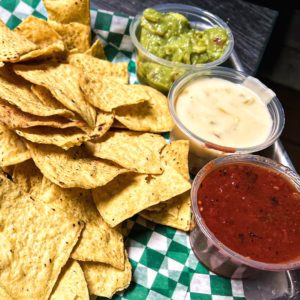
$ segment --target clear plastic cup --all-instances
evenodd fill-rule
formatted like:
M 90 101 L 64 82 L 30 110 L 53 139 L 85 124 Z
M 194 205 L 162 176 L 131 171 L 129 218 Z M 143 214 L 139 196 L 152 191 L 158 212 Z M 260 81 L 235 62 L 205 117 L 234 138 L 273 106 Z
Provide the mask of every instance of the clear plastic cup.
M 273 91 L 268 88 L 261 82 L 257 79 L 242 72 L 236 71 L 230 68 L 220 67 L 216 67 L 210 69 L 187 73 L 176 81 L 173 85 L 169 93 L 169 109 L 175 123 L 175 126 L 170 135 L 171 140 L 185 139 L 190 141 L 189 164 L 189 169 L 192 174 L 196 174 L 201 167 L 214 158 L 231 154 L 242 154 L 255 153 L 265 149 L 274 143 L 280 135 L 284 127 L 285 121 L 284 112 L 281 104 Z M 261 100 L 265 102 L 273 122 L 270 133 L 266 140 L 262 143 L 251 147 L 243 148 L 233 148 L 215 144 L 208 141 L 190 131 L 179 119 L 176 112 L 176 105 L 177 97 L 185 87 L 193 81 L 200 78 L 219 78 L 227 80 L 234 83 L 242 84 L 251 90 L 260 97 Z
M 188 19 L 191 25 L 191 27 L 201 31 L 213 27 L 219 27 L 225 29 L 228 34 L 228 44 L 222 56 L 218 59 L 212 62 L 201 64 L 192 65 L 169 61 L 156 56 L 145 49 L 139 42 L 140 24 L 142 14 L 138 14 L 133 20 L 130 27 L 130 36 L 133 43 L 137 49 L 137 75 L 140 82 L 151 86 L 165 93 L 167 93 L 174 81 L 187 72 L 194 70 L 199 70 L 213 67 L 221 64 L 226 61 L 233 51 L 234 41 L 232 33 L 230 29 L 226 23 L 218 17 L 200 8 L 181 4 L 173 3 L 171 4 L 163 4 L 152 7 L 156 10 L 162 12 L 176 12 L 185 15 Z M 164 81 L 164 84 L 158 80 L 149 71 L 149 65 L 150 63 L 153 69 L 158 67 L 160 72 L 164 72 L 167 75 Z
M 290 169 L 270 159 L 255 155 L 233 155 L 215 159 L 204 166 L 198 173 L 193 182 L 191 191 L 192 209 L 196 222 L 196 226 L 190 234 L 190 240 L 191 246 L 197 258 L 208 268 L 213 272 L 219 275 L 236 279 L 252 277 L 259 272 L 264 271 L 285 271 L 300 268 L 300 256 L 294 260 L 286 263 L 265 263 L 253 260 L 243 256 L 235 252 L 220 242 L 214 235 L 206 225 L 199 211 L 197 200 L 197 192 L 201 183 L 207 175 L 215 169 L 225 165 L 236 163 L 248 163 L 269 168 L 274 170 L 284 176 L 293 183 L 300 193 L 300 176 Z

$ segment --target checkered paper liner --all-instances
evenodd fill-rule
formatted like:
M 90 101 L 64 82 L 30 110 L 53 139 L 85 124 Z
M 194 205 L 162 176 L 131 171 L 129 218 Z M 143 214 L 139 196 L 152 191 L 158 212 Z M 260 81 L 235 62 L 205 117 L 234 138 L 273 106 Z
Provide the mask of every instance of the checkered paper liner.
M 188 235 L 183 232 L 164 226 L 151 223 L 140 217 L 135 217 L 128 220 L 127 224 L 131 230 L 126 240 L 126 245 L 133 271 L 133 279 L 131 284 L 125 292 L 115 296 L 114 299 L 131 299 L 138 300 L 142 299 L 157 300 L 172 299 L 176 300 L 203 299 L 224 300 L 245 299 L 242 282 L 223 278 L 212 273 L 197 260 L 190 247 Z M 105 52 L 109 60 L 114 62 L 129 61 L 130 83 L 136 83 L 135 61 L 134 48 L 129 36 L 129 27 L 132 18 L 121 13 L 117 13 L 101 10 L 91 10 L 92 27 L 94 39 L 99 38 L 105 44 Z M 10 28 L 14 28 L 25 18 L 30 15 L 45 19 L 47 14 L 42 2 L 38 0 L 0 0 L 0 17 Z M 105 299 L 99 297 L 96 299 Z

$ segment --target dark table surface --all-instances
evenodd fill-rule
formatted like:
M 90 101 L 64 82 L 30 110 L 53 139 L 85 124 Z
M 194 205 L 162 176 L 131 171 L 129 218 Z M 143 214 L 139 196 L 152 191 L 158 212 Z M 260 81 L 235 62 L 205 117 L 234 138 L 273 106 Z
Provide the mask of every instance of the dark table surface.
M 214 13 L 228 23 L 233 33 L 235 41 L 235 50 L 246 72 L 253 74 L 256 72 L 260 62 L 277 16 L 277 12 L 273 10 L 252 4 L 248 2 L 239 0 L 192 0 L 178 0 L 177 3 L 187 4 L 199 7 Z M 112 11 L 125 13 L 133 16 L 144 9 L 151 6 L 164 3 L 177 2 L 173 0 L 106 0 L 91 0 L 91 7 Z

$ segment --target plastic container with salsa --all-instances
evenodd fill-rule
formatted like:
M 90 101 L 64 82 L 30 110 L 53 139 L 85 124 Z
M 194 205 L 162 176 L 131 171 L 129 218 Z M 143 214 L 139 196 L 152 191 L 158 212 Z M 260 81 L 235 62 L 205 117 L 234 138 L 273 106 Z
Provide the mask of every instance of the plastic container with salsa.
M 201 31 L 208 29 L 217 27 L 226 30 L 228 36 L 227 45 L 221 57 L 211 62 L 200 64 L 188 64 L 167 60 L 150 53 L 140 42 L 140 26 L 142 14 L 138 14 L 133 20 L 130 27 L 130 33 L 131 39 L 137 50 L 137 75 L 141 83 L 147 84 L 165 93 L 167 93 L 175 80 L 187 72 L 194 70 L 199 70 L 213 67 L 221 64 L 226 61 L 233 51 L 234 42 L 232 32 L 226 23 L 218 17 L 206 11 L 196 7 L 174 3 L 170 4 L 164 4 L 151 7 L 160 12 L 172 12 L 184 15 L 189 21 L 191 27 Z
M 213 272 L 222 276 L 239 279 L 253 276 L 260 271 L 283 271 L 300 268 L 300 178 L 298 174 L 286 167 L 270 159 L 254 155 L 233 155 L 215 159 L 202 168 L 194 179 L 191 192 L 192 208 L 196 222 L 196 226 L 190 234 L 190 240 L 192 248 L 197 258 Z
M 175 123 L 175 127 L 171 132 L 171 140 L 182 139 L 186 139 L 190 141 L 189 165 L 191 173 L 196 174 L 199 169 L 209 161 L 220 156 L 225 156 L 229 154 L 243 154 L 254 153 L 264 150 L 275 142 L 283 130 L 285 121 L 283 108 L 280 103 L 274 92 L 269 89 L 257 79 L 229 68 L 221 67 L 217 67 L 206 70 L 191 72 L 184 75 L 174 83 L 169 93 L 169 109 Z M 194 94 L 188 100 L 195 102 L 188 102 L 190 117 L 186 116 L 186 122 L 202 123 L 201 128 L 207 130 L 214 127 L 213 123 L 220 123 L 218 128 L 222 130 L 226 127 L 220 121 L 219 115 L 229 118 L 233 117 L 239 119 L 241 125 L 243 120 L 248 122 L 239 135 L 233 142 L 237 142 L 234 146 L 220 142 L 219 143 L 217 138 L 213 141 L 197 133 L 189 128 L 188 124 L 183 122 L 179 115 L 184 111 L 185 107 L 178 105 L 180 98 L 185 92 L 190 93 L 190 86 L 200 80 L 208 80 L 202 86 L 206 89 L 209 84 L 211 85 L 210 96 L 206 95 L 207 91 L 203 92 L 203 100 L 200 96 L 200 86 L 192 86 Z M 244 98 L 244 89 L 251 97 L 245 96 L 245 107 L 250 107 L 254 105 L 246 102 L 255 100 L 264 112 L 261 116 L 255 110 L 251 113 L 251 117 L 258 118 L 256 128 L 250 119 L 247 115 L 240 114 L 237 110 Z M 217 116 L 214 111 L 209 111 L 210 119 L 205 120 L 204 115 L 198 114 L 196 105 L 203 105 L 198 108 L 202 108 L 206 114 L 213 100 L 217 103 L 225 104 L 231 100 L 230 106 L 223 111 Z M 219 83 L 222 91 L 226 90 L 228 86 L 222 87 L 224 82 L 234 87 L 232 93 L 240 97 L 238 104 L 230 93 L 228 97 L 215 95 L 219 88 Z M 265 121 L 269 119 L 269 128 L 263 133 L 260 125 L 260 121 Z M 256 140 L 260 134 L 264 134 L 260 139 Z M 244 144 L 239 144 L 243 138 Z M 209 80 L 217 80 L 218 85 L 213 81 Z M 252 96 L 257 98 L 251 99 Z M 232 122 L 232 126 L 236 123 Z

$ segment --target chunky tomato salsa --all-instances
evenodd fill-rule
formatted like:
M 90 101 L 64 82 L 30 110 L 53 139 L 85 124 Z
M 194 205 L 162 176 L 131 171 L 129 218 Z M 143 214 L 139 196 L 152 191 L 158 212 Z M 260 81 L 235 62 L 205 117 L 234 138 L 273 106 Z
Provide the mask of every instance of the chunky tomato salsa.
M 218 240 L 231 249 L 244 256 L 259 261 L 269 263 L 276 263 L 287 262 L 300 257 L 300 194 L 292 183 L 287 177 L 266 168 L 250 164 L 239 163 L 220 167 L 212 171 L 204 180 L 198 189 L 198 207 L 205 223 Z

